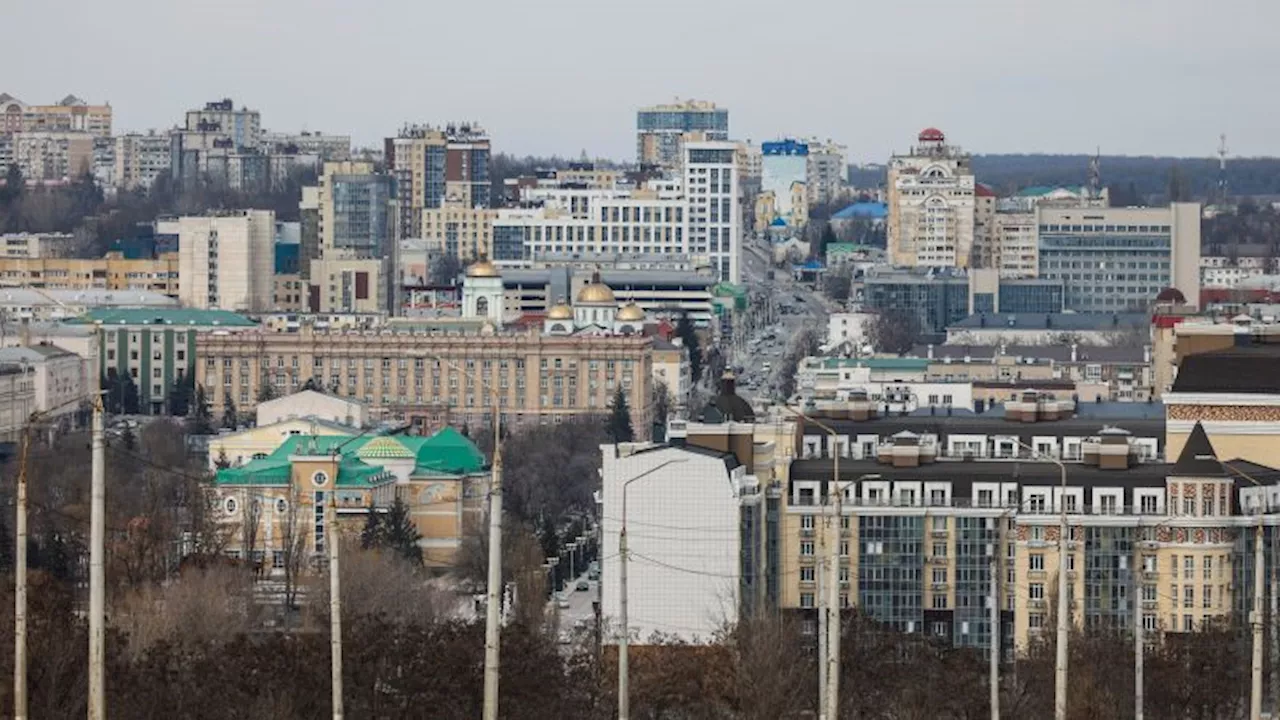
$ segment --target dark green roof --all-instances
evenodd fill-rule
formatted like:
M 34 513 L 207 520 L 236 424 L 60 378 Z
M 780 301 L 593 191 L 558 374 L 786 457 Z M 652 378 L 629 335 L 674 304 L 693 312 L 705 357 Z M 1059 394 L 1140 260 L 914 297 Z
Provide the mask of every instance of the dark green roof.
M 233 327 L 253 327 L 258 324 L 243 315 L 224 310 L 209 310 L 185 308 L 95 308 L 68 322 L 82 324 L 90 324 L 101 322 L 104 326 L 115 325 L 164 325 L 187 326 Z
M 452 427 L 446 426 L 425 440 L 419 449 L 414 474 L 434 474 L 444 472 L 454 474 L 463 474 L 480 472 L 486 467 L 486 458 L 471 440 Z

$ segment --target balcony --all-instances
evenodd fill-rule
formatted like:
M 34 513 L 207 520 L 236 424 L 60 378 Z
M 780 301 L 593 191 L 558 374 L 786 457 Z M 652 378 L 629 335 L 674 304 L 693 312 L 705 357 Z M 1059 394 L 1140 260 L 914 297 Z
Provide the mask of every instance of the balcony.
M 935 583 L 931 583 L 930 587 L 933 592 L 944 592 L 948 590 L 949 584 L 944 582 L 940 583 L 936 581 Z
M 933 555 L 928 557 L 928 562 L 931 564 L 937 564 L 944 565 L 948 564 L 949 556 L 941 555 Z
M 815 533 L 815 529 L 812 527 L 800 527 L 800 536 L 808 538 L 809 537 L 813 537 Z

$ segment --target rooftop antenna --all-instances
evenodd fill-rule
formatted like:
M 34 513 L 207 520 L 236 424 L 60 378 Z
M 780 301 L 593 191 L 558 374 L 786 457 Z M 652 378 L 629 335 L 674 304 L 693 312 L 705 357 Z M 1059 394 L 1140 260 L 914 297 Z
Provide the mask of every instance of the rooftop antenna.
M 1222 204 L 1226 204 L 1227 198 L 1226 159 L 1228 150 L 1226 142 L 1226 134 L 1220 134 L 1220 141 L 1217 152 L 1219 159 L 1219 170 L 1217 184 L 1219 200 Z
M 1095 154 L 1089 161 L 1088 177 L 1089 191 L 1090 197 L 1095 199 L 1100 197 L 1101 190 L 1100 169 L 1100 147 L 1096 147 Z

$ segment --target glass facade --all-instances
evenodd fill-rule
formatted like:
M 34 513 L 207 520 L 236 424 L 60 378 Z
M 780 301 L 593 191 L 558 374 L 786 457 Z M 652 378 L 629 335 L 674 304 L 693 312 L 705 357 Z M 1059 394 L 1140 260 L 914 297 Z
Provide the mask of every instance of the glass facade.
M 1162 289 L 1171 285 L 1172 263 L 1172 235 L 1169 225 L 1063 225 L 1047 224 L 1039 227 L 1039 277 L 1062 281 L 1066 289 L 1064 300 L 1066 309 L 1084 312 L 1114 312 L 1143 310 Z
M 526 227 L 495 225 L 493 229 L 493 260 L 519 260 L 525 258 L 525 239 Z
M 1025 282 L 1021 281 L 1004 281 L 999 286 L 999 312 L 1010 313 L 1061 313 L 1064 308 L 1064 289 L 1062 283 L 1047 283 L 1040 281 Z M 975 303 L 974 313 L 980 312 Z
M 924 516 L 897 516 L 863 515 L 858 518 L 859 530 L 858 605 L 874 619 L 902 632 L 916 632 L 923 630 L 923 564 Z
M 389 254 L 390 225 L 388 210 L 391 191 L 389 178 L 379 175 L 334 175 L 332 179 L 333 211 L 334 225 L 332 237 L 335 248 L 354 251 L 358 257 L 380 258 Z
M 991 638 L 990 618 L 988 604 L 992 581 L 990 567 L 993 553 L 999 552 L 999 532 L 996 518 L 956 517 L 955 568 L 955 605 L 952 630 L 953 644 L 958 646 L 989 647 Z
M 1084 554 L 1084 589 L 1085 599 L 1084 614 L 1086 627 L 1123 629 L 1130 628 L 1134 616 L 1133 603 L 1140 591 L 1136 591 L 1133 563 L 1134 557 L 1134 528 L 1087 526 L 1084 530 L 1085 541 Z
M 430 145 L 425 148 L 423 193 L 424 193 L 422 205 L 426 208 L 437 208 L 441 207 L 445 193 L 446 161 L 447 151 L 444 146 Z
M 922 331 L 928 333 L 943 333 L 947 326 L 968 316 L 968 280 L 962 277 L 925 280 L 912 278 L 900 279 L 891 276 L 887 278 L 868 278 L 865 284 L 865 299 L 868 306 L 878 311 L 903 313 L 916 317 Z
M 637 114 L 637 129 L 642 132 L 666 131 L 679 132 L 705 131 L 709 133 L 708 140 L 728 140 L 728 109 L 682 109 L 674 108 L 669 109 L 640 110 Z

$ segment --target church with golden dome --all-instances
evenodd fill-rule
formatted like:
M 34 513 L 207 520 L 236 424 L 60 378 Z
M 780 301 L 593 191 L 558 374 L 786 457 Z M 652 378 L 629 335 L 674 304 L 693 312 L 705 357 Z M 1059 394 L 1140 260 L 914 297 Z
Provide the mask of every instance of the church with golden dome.
M 633 301 L 620 303 L 612 289 L 601 280 L 600 273 L 596 270 L 589 281 L 581 287 L 571 301 L 562 297 L 549 307 L 542 321 L 545 334 L 559 336 L 582 335 L 624 335 L 641 334 L 648 319 L 647 312 Z M 485 258 L 466 268 L 462 294 L 462 310 L 464 318 L 483 319 L 499 328 L 512 317 L 505 317 L 504 287 L 500 269 Z

